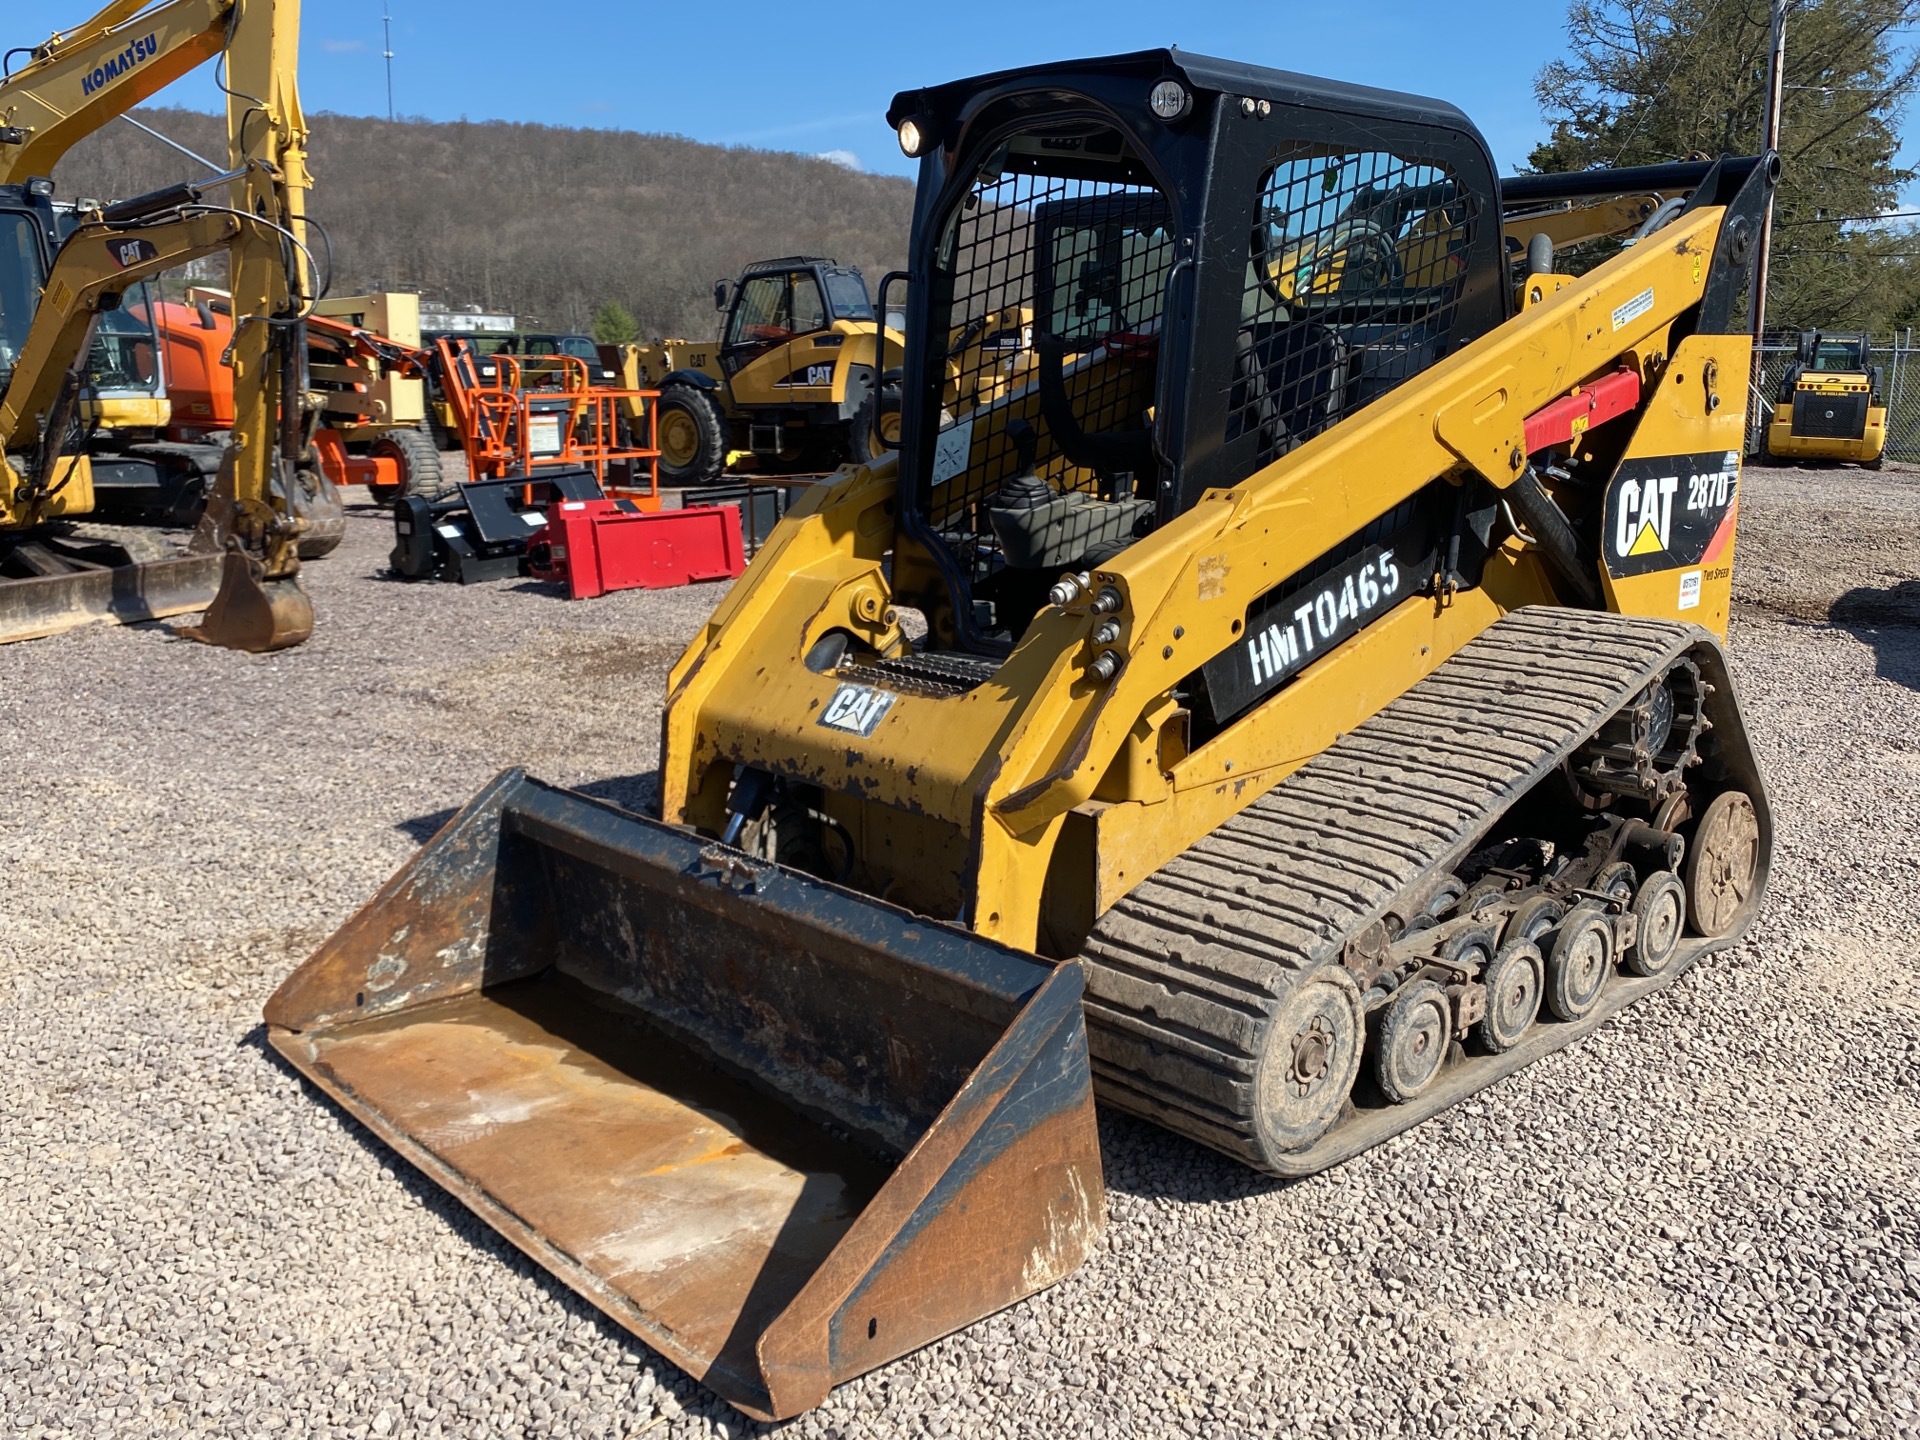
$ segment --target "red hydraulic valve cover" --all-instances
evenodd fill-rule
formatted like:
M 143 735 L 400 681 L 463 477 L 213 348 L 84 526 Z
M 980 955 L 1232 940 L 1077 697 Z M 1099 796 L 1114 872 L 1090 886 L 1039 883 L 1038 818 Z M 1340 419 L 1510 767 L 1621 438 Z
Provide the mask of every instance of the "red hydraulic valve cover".
M 528 550 L 529 572 L 535 579 L 566 582 L 571 598 L 587 598 L 629 588 L 669 588 L 741 575 L 745 562 L 740 510 L 732 505 L 698 505 L 675 510 L 643 511 L 630 501 L 613 498 L 558 503 L 548 508 L 545 528 L 533 536 Z

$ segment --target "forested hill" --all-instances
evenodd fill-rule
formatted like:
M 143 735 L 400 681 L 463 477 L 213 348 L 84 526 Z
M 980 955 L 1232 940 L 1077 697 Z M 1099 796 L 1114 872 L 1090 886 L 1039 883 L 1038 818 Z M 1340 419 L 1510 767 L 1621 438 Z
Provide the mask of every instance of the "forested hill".
M 885 271 L 903 267 L 912 200 L 910 181 L 855 172 L 831 162 L 783 152 L 727 148 L 666 136 L 500 122 L 428 123 L 321 114 L 311 118 L 312 211 L 333 239 L 334 293 L 415 289 L 425 298 L 516 313 L 525 325 L 584 331 L 600 304 L 617 300 L 638 318 L 643 334 L 705 337 L 715 330 L 711 285 L 751 260 L 798 253 L 826 255 L 861 267 L 874 288 Z M 61 198 L 118 198 L 203 174 L 201 168 L 130 125 L 115 123 L 87 138 L 62 162 L 55 176 Z M 205 157 L 225 162 L 223 118 L 174 109 L 149 109 L 139 119 Z

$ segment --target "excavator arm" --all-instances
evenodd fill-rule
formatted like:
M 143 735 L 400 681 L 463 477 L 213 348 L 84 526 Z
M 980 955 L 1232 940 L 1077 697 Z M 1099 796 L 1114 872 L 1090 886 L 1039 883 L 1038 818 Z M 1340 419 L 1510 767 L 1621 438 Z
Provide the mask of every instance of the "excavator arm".
M 69 493 L 78 481 L 84 490 L 84 466 L 62 465 L 63 451 L 99 314 L 115 309 L 126 289 L 161 272 L 227 248 L 248 221 L 216 211 L 153 224 L 115 225 L 97 219 L 80 227 L 62 249 L 47 283 L 31 330 L 0 401 L 0 529 L 21 530 L 40 524 L 54 513 L 84 513 L 87 506 Z

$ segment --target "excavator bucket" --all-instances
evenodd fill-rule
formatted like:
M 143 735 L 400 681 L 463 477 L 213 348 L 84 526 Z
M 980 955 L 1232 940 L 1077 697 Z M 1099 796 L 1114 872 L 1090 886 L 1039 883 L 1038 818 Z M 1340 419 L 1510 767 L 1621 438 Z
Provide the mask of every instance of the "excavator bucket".
M 509 770 L 493 782 L 278 990 L 265 1010 L 270 1041 L 302 1074 L 541 1265 L 750 1417 L 786 1418 L 822 1402 L 831 1387 L 1055 1283 L 1080 1265 L 1105 1223 L 1078 965 L 1058 966 Z
M 219 588 L 198 627 L 183 627 L 179 633 L 208 644 L 254 653 L 267 653 L 300 644 L 311 636 L 314 620 L 312 604 L 295 575 L 268 580 L 262 563 L 236 548 L 225 553 Z
M 165 618 L 206 608 L 216 595 L 221 572 L 219 556 L 191 555 L 142 563 L 61 572 L 0 583 L 0 643 L 40 638 L 96 622 L 134 623 Z

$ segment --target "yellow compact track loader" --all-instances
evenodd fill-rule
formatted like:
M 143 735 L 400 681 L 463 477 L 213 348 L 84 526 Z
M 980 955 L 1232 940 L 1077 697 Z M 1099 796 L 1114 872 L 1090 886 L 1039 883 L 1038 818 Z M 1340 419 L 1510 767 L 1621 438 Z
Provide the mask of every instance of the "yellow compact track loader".
M 1887 402 L 1880 368 L 1870 363 L 1870 338 L 1863 334 L 1833 335 L 1804 331 L 1798 339 L 1795 362 L 1783 378 L 1767 431 L 1766 450 L 1769 458 L 1788 461 L 1854 462 L 1875 470 L 1883 467 L 1886 440 Z
M 793 256 L 753 263 L 731 285 L 716 283 L 715 304 L 724 316 L 718 343 L 671 339 L 607 350 L 628 390 L 658 389 L 659 472 L 668 484 L 702 484 L 719 478 L 733 455 L 749 455 L 762 470 L 831 469 L 848 459 L 863 463 L 881 452 L 874 433 L 883 423 L 880 406 L 881 376 L 900 363 L 900 336 L 879 324 L 861 271 L 818 256 Z
M 897 450 L 807 492 L 669 676 L 658 820 L 506 774 L 272 997 L 270 1043 L 360 1119 L 598 1306 L 752 1416 L 792 1416 L 841 1381 L 1060 1279 L 1089 1253 L 1105 1216 L 1092 1096 L 1280 1177 L 1320 1172 L 1578 1039 L 1741 934 L 1762 897 L 1772 836 L 1768 802 L 1724 658 L 1750 346 L 1740 305 L 1778 166 L 1773 157 L 1501 181 L 1473 124 L 1447 104 L 1163 50 L 1000 73 L 898 96 L 888 118 L 920 165 Z M 1003 315 L 1031 317 L 1031 373 L 953 389 L 954 335 Z M 1552 234 L 1510 230 L 1506 217 L 1553 213 L 1559 237 L 1635 229 L 1637 242 L 1581 277 L 1554 273 Z

